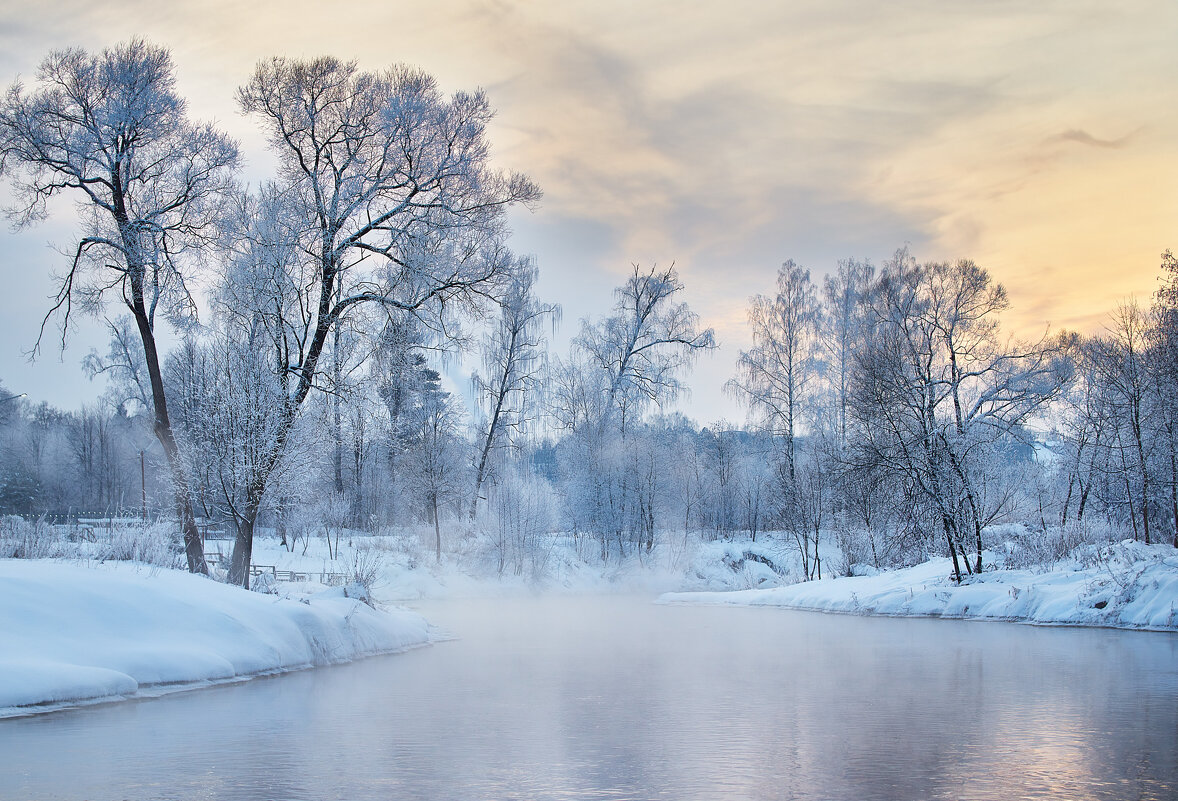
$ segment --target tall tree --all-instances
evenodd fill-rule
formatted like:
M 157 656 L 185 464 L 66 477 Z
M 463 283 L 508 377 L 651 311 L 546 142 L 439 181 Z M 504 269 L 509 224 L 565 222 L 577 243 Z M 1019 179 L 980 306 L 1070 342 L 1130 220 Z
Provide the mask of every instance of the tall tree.
M 183 527 L 187 564 L 193 572 L 208 572 L 195 523 L 188 480 L 170 420 L 156 337 L 157 316 L 180 320 L 195 313 L 184 278 L 197 253 L 215 235 L 221 207 L 238 161 L 237 144 L 210 125 L 191 123 L 176 88 L 170 52 L 138 38 L 93 56 L 78 48 L 52 52 L 41 64 L 33 91 L 16 82 L 0 106 L 0 167 L 9 172 L 17 195 L 12 212 L 21 226 L 45 217 L 49 199 L 63 194 L 76 198 L 83 229 L 49 315 L 60 312 L 64 340 L 74 305 L 95 310 L 112 290 L 131 313 L 142 344 L 154 417 L 154 432 L 164 450 L 173 483 L 175 509 Z
M 463 468 L 465 444 L 459 434 L 462 410 L 460 405 L 447 393 L 435 388 L 425 392 L 422 403 L 413 413 L 414 437 L 412 455 L 414 469 L 412 483 L 424 497 L 427 516 L 435 530 L 435 558 L 438 563 L 441 558 L 441 509 L 448 501 L 460 497 L 464 483 Z
M 867 346 L 857 355 L 855 388 L 851 408 L 857 428 L 853 446 L 857 466 L 890 476 L 942 529 L 959 579 L 962 569 L 957 557 L 972 545 L 976 559 L 966 570 L 982 569 L 982 530 L 999 510 L 986 504 L 984 477 L 1003 448 L 1024 435 L 1024 423 L 1057 396 L 1071 375 L 1068 363 L 1059 357 L 1055 342 L 1042 341 L 1029 346 L 999 339 L 997 317 L 1007 306 L 1006 292 L 972 261 L 919 265 L 903 250 L 886 268 L 873 293 L 873 326 Z
M 475 516 L 481 489 L 487 474 L 491 454 L 505 433 L 522 428 L 527 421 L 526 395 L 539 386 L 543 354 L 545 349 L 544 322 L 549 321 L 554 325 L 560 314 L 559 306 L 541 303 L 533 292 L 538 273 L 530 260 L 522 259 L 514 269 L 514 276 L 501 303 L 498 323 L 485 338 L 483 344 L 483 370 L 472 375 L 472 382 L 486 417 L 479 435 L 480 442 L 469 514 L 472 520 Z
M 753 411 L 762 417 L 764 427 L 784 440 L 788 480 L 791 485 L 796 481 L 796 438 L 808 389 L 815 373 L 816 343 L 820 311 L 815 289 L 808 271 L 790 260 L 783 264 L 777 275 L 777 292 L 771 297 L 756 295 L 751 300 L 748 314 L 754 345 L 751 350 L 741 352 L 738 364 L 738 376 L 727 384 L 729 390 L 745 401 Z
M 875 269 L 871 263 L 848 259 L 839 261 L 836 271 L 826 277 L 823 286 L 823 303 L 825 311 L 821 318 L 821 348 L 826 367 L 828 389 L 833 401 L 830 427 L 833 431 L 839 451 L 845 446 L 847 433 L 847 414 L 855 354 L 861 348 L 866 328 L 867 303 Z
M 1104 336 L 1092 338 L 1091 345 L 1095 369 L 1112 405 L 1118 456 L 1122 467 L 1121 478 L 1124 484 L 1135 539 L 1139 536 L 1138 517 L 1142 520 L 1140 530 L 1146 544 L 1151 543 L 1151 454 L 1153 439 L 1150 435 L 1150 426 L 1148 402 L 1151 365 L 1149 314 L 1133 300 L 1120 305 L 1114 313 Z
M 625 553 L 626 533 L 637 544 L 653 548 L 653 517 L 649 502 L 656 490 L 649 464 L 641 464 L 638 443 L 627 442 L 644 407 L 674 399 L 684 388 L 679 374 L 700 352 L 716 348 L 713 329 L 700 330 L 698 317 L 678 296 L 684 287 L 673 267 L 643 269 L 636 265 L 625 283 L 615 290 L 614 313 L 597 323 L 583 320 L 581 333 L 574 341 L 574 356 L 557 372 L 556 415 L 561 424 L 574 430 L 564 450 L 565 471 L 573 473 L 571 507 L 576 519 L 584 520 L 601 539 L 601 558 L 607 559 L 612 535 L 620 557 Z
M 1172 543 L 1178 549 L 1178 259 L 1168 250 L 1162 254 L 1162 285 L 1155 298 L 1154 352 L 1155 356 L 1153 388 L 1159 404 L 1166 440 L 1165 447 L 1169 481 L 1169 501 L 1174 529 Z
M 683 389 L 678 373 L 702 351 L 714 349 L 716 345 L 712 328 L 700 330 L 698 316 L 677 297 L 684 287 L 673 266 L 662 269 L 655 266 L 645 270 L 636 265 L 624 284 L 615 290 L 614 313 L 595 325 L 585 320 L 576 343 L 590 358 L 604 379 L 604 400 L 599 411 L 601 424 L 614 419 L 624 433 L 627 413 L 649 402 L 660 403 L 674 399 Z
M 277 58 L 262 62 L 237 95 L 242 110 L 259 120 L 279 161 L 279 220 L 277 241 L 298 244 L 284 250 L 293 260 L 281 266 L 282 281 L 269 280 L 270 264 L 263 272 L 267 287 L 285 292 L 277 301 L 257 304 L 259 314 L 276 308 L 293 310 L 274 322 L 278 372 L 290 379 L 274 449 L 249 492 L 246 514 L 257 513 L 271 469 L 280 458 L 298 414 L 323 371 L 320 362 L 332 333 L 345 317 L 368 305 L 415 317 L 445 337 L 458 314 L 478 308 L 506 278 L 511 267 L 504 244 L 506 208 L 539 199 L 539 190 L 524 176 L 490 170 L 486 127 L 492 113 L 484 93 L 459 93 L 445 99 L 430 76 L 403 65 L 380 73 L 362 72 L 353 64 L 326 57 L 309 60 Z M 239 537 L 231 563 L 230 581 L 247 583 L 249 542 Z

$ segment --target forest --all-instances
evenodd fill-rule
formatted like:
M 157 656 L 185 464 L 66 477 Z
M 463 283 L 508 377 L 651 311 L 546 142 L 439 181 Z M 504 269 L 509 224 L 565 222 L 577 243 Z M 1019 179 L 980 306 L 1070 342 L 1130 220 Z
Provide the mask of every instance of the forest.
M 241 183 L 239 145 L 212 125 L 189 119 L 168 50 L 136 39 L 97 54 L 68 49 L 48 55 L 30 85 L 14 84 L 0 104 L 0 168 L 17 226 L 36 225 L 60 197 L 73 202 L 79 237 L 62 245 L 61 281 L 37 346 L 47 352 L 76 315 L 99 315 L 108 323 L 109 343 L 90 352 L 83 371 L 108 383 L 101 402 L 76 410 L 56 409 L 0 384 L 0 557 L 29 556 L 29 528 L 81 517 L 167 521 L 178 558 L 191 572 L 208 573 L 201 526 L 224 525 L 235 537 L 225 580 L 248 586 L 254 536 L 273 535 L 289 548 L 333 530 L 392 536 L 407 529 L 428 533 L 435 561 L 464 541 L 487 543 L 494 573 L 540 576 L 555 537 L 570 540 L 585 561 L 643 560 L 661 548 L 703 541 L 776 539 L 795 555 L 799 580 L 914 564 L 934 555 L 951 557 L 956 580 L 987 569 L 987 550 L 1002 549 L 1007 564 L 1050 565 L 1081 545 L 1126 539 L 1178 545 L 1178 258 L 1162 253 L 1157 294 L 1115 305 L 1099 333 L 1059 331 L 1026 342 L 1001 327 L 1011 299 L 985 268 L 968 259 L 924 262 L 904 247 L 879 261 L 853 257 L 832 265 L 781 264 L 774 284 L 754 288 L 746 312 L 752 346 L 741 352 L 724 389 L 748 409 L 745 421 L 696 421 L 670 408 L 687 396 L 692 363 L 717 345 L 715 333 L 689 307 L 674 263 L 628 266 L 607 313 L 578 321 L 568 352 L 556 353 L 549 341 L 567 320 L 536 291 L 542 264 L 511 249 L 508 210 L 537 207 L 542 191 L 525 175 L 493 166 L 487 127 L 494 110 L 482 91 L 445 96 L 430 75 L 405 65 L 374 73 L 332 58 L 263 60 L 236 93 L 238 108 L 264 130 L 278 171 L 256 187 Z M 462 355 L 479 363 L 466 388 L 447 384 L 444 369 Z

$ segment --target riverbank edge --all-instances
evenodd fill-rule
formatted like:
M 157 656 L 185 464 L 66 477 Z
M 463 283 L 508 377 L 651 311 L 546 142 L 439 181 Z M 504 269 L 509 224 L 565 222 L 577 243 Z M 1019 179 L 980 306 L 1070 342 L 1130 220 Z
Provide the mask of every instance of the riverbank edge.
M 800 611 L 884 617 L 910 617 L 1016 623 L 1043 626 L 1103 628 L 1171 633 L 1178 632 L 1178 557 L 1167 554 L 1162 558 L 1131 559 L 1117 567 L 1067 568 L 1053 571 L 995 570 L 972 576 L 958 585 L 952 580 L 950 559 L 934 559 L 912 567 L 865 576 L 831 578 L 766 589 L 712 592 L 669 592 L 658 596 L 657 604 L 773 607 Z
M 278 668 L 250 673 L 245 673 L 222 679 L 213 679 L 170 683 L 142 684 L 136 692 L 123 695 L 108 695 L 60 701 L 55 701 L 8 707 L 0 707 L 0 721 L 110 704 L 150 700 L 170 695 L 228 685 L 244 683 L 250 681 L 323 668 L 336 667 L 368 659 L 401 654 L 452 639 L 444 634 L 436 639 L 392 649 L 375 651 L 332 662 Z
M 125 563 L 81 564 L 49 560 L 0 560 L 0 719 L 31 716 L 73 708 L 144 699 L 409 651 L 436 642 L 437 632 L 419 614 L 401 609 L 379 610 L 344 595 L 342 589 L 327 590 L 303 597 L 279 597 L 246 591 L 183 572 Z

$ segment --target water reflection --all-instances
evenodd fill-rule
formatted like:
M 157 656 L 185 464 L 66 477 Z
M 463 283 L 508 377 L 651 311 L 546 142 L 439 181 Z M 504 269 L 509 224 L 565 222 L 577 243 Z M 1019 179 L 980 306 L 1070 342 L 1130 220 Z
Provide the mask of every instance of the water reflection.
M 642 599 L 596 598 L 435 603 L 422 611 L 463 638 L 404 655 L 158 699 L 0 722 L 0 796 L 17 798 L 432 799 L 793 799 L 1174 798 L 1178 791 L 1174 749 L 1178 725 L 1178 638 L 1174 635 L 1033 628 L 1001 624 L 859 618 L 752 609 L 657 607 Z

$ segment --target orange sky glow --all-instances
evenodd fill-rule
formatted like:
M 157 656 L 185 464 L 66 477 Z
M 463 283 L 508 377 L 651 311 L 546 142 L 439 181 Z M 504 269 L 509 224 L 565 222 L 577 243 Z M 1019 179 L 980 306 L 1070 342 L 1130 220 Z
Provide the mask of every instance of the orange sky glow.
M 1133 294 L 1145 301 L 1156 289 L 1160 252 L 1178 246 L 1178 102 L 1178 5 L 1167 0 L 946 3 L 929 0 L 692 3 L 399 2 L 257 2 L 247 14 L 238 3 L 70 2 L 49 13 L 13 4 L 0 11 L 0 79 L 29 78 L 48 50 L 73 45 L 97 49 L 138 34 L 171 48 L 193 116 L 213 119 L 241 141 L 251 181 L 267 175 L 269 164 L 260 135 L 236 110 L 232 93 L 261 57 L 332 54 L 374 69 L 405 61 L 431 71 L 448 90 L 485 87 L 498 114 L 492 133 L 497 165 L 530 173 L 546 194 L 537 211 L 514 214 L 514 250 L 537 255 L 544 298 L 565 306 L 559 350 L 577 330 L 577 319 L 606 312 L 612 288 L 632 263 L 677 263 L 691 304 L 724 345 L 696 368 L 685 412 L 702 422 L 744 415 L 720 390 L 748 337 L 743 314 L 749 295 L 770 290 L 779 263 L 792 257 L 819 278 L 843 257 L 867 258 L 878 265 L 905 243 L 919 260 L 974 259 L 1008 287 L 1007 330 L 1030 338 L 1060 328 L 1097 331 L 1118 302 Z M 29 367 L 18 355 L 35 340 L 39 305 L 9 295 L 0 311 L 5 331 L 0 377 L 8 388 L 75 406 L 50 388 L 53 365 Z M 69 226 L 6 234 L 0 273 L 42 297 L 49 289 L 36 279 L 61 259 L 44 243 Z M 78 376 L 77 361 L 95 342 L 81 342 L 66 354 L 61 374 Z

